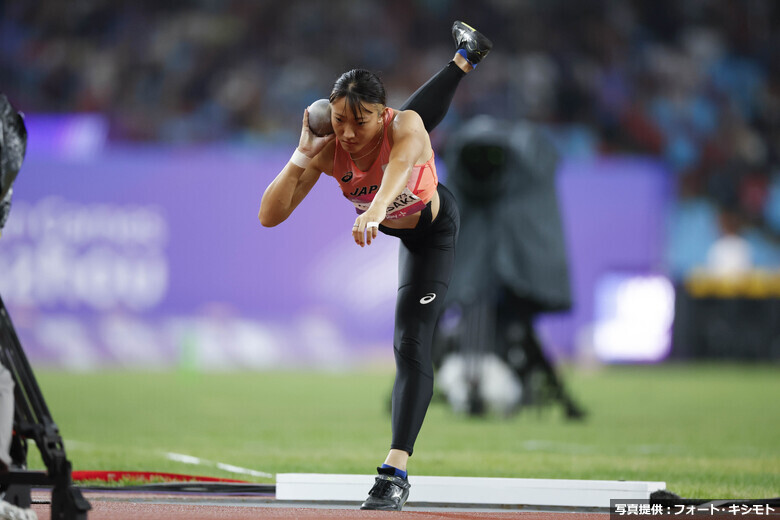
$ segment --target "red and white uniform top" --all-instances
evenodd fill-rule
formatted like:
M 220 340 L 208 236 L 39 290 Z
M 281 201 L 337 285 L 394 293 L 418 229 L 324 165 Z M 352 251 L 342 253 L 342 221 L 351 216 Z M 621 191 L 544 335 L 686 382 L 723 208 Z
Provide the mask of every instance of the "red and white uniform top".
M 388 108 L 385 117 L 381 147 L 377 158 L 367 171 L 361 171 L 350 157 L 349 153 L 343 150 L 337 141 L 335 148 L 333 175 L 337 180 L 345 197 L 353 203 L 359 215 L 368 209 L 380 187 L 385 170 L 389 162 L 391 147 L 387 134 L 387 128 L 394 116 L 393 109 Z M 421 211 L 433 197 L 438 183 L 433 153 L 428 161 L 414 166 L 406 187 L 387 208 L 387 219 L 395 219 L 407 216 Z

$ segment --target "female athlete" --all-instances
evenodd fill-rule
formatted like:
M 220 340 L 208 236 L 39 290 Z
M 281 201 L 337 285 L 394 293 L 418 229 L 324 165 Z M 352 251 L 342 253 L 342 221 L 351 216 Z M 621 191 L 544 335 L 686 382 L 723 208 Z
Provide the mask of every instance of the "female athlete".
M 363 247 L 375 241 L 380 233 L 400 238 L 398 293 L 395 312 L 394 350 L 396 373 L 392 394 L 392 439 L 390 450 L 362 509 L 401 510 L 409 495 L 407 465 L 433 393 L 432 337 L 451 276 L 459 225 L 458 206 L 452 195 L 438 180 L 429 133 L 444 117 L 460 80 L 486 56 L 493 45 L 488 39 L 465 23 L 456 21 L 451 30 L 458 49 L 453 60 L 409 98 L 399 111 L 386 106 L 386 91 L 380 79 L 368 70 L 357 69 L 344 73 L 335 83 L 329 98 L 334 133 L 323 137 L 314 136 L 308 125 L 308 109 L 304 113 L 299 144 L 290 160 L 267 188 L 262 198 L 259 217 L 263 226 L 275 226 L 283 222 L 303 200 L 323 173 L 339 182 L 345 197 L 353 203 L 358 214 L 351 231 L 355 243 Z

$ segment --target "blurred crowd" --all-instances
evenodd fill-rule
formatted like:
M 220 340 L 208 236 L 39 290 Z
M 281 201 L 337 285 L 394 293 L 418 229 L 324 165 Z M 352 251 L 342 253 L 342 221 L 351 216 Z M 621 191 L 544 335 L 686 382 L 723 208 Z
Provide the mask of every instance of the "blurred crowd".
M 184 143 L 224 140 L 242 141 L 295 139 L 303 107 L 327 94 L 338 74 L 353 67 L 365 67 L 380 73 L 389 91 L 390 105 L 395 107 L 454 55 L 450 29 L 453 19 L 465 20 L 493 39 L 496 48 L 474 76 L 464 81 L 448 116 L 433 137 L 442 145 L 451 126 L 476 114 L 535 121 L 549 126 L 565 156 L 586 159 L 605 152 L 646 154 L 664 158 L 678 196 L 671 215 L 669 269 L 676 276 L 707 260 L 705 246 L 723 237 L 739 237 L 750 250 L 750 265 L 777 267 L 780 229 L 780 30 L 780 4 L 774 0 L 488 0 L 477 2 L 462 0 L 288 0 L 282 3 L 263 0 L 0 0 L 0 88 L 17 108 L 27 112 L 96 112 L 107 117 L 111 139 Z

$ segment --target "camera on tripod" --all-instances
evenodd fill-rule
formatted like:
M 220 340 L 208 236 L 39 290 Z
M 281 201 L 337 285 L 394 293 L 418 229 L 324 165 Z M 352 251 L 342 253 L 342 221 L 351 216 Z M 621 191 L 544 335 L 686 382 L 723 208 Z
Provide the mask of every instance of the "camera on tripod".
M 67 520 L 85 520 L 91 507 L 78 488 L 73 486 L 71 464 L 66 455 L 62 438 L 49 410 L 4 303 L 0 297 L 0 377 L 0 384 L 7 384 L 8 395 L 13 388 L 13 398 L 0 400 L 0 406 L 5 413 L 0 413 L 0 488 L 2 499 L 16 508 L 29 509 L 31 502 L 31 486 L 52 486 L 52 518 Z M 27 131 L 23 115 L 13 108 L 5 95 L 0 94 L 0 235 L 10 213 L 13 184 L 18 175 L 25 157 L 27 144 Z M 34 440 L 48 471 L 30 471 L 26 469 L 28 439 Z M 11 414 L 14 421 L 10 425 Z

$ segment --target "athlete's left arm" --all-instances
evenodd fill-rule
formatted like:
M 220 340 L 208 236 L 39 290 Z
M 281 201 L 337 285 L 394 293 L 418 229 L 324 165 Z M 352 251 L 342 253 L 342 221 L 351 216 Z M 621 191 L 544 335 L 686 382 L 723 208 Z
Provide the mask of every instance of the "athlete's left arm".
M 393 122 L 393 144 L 390 154 L 388 164 L 384 173 L 381 185 L 374 199 L 374 204 L 381 204 L 384 209 L 388 207 L 405 188 L 415 165 L 429 143 L 429 137 L 420 116 L 415 111 L 403 111 L 398 114 Z
M 425 149 L 430 147 L 430 140 L 420 116 L 415 111 L 402 111 L 397 114 L 393 122 L 393 144 L 388 164 L 383 175 L 381 185 L 367 211 L 359 216 L 356 220 L 357 229 L 355 233 L 356 240 L 359 245 L 363 246 L 364 230 L 368 232 L 367 241 L 368 245 L 377 235 L 378 231 L 376 227 L 366 230 L 368 222 L 382 222 L 386 217 L 387 208 L 405 188 L 415 165 Z

